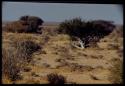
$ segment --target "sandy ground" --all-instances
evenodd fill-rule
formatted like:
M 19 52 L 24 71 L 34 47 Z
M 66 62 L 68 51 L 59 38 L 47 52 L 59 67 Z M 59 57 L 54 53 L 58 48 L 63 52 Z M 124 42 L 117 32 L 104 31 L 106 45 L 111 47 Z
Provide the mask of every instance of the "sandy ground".
M 122 42 L 123 42 L 123 38 L 116 38 L 120 41 L 115 42 L 114 40 L 109 38 L 109 35 L 98 42 L 98 47 L 92 48 L 87 48 L 83 50 L 80 50 L 75 48 L 71 46 L 70 41 L 68 36 L 62 35 L 55 35 L 57 36 L 52 36 L 43 47 L 43 49 L 33 54 L 33 60 L 27 67 L 31 69 L 30 71 L 26 72 L 21 72 L 21 74 L 23 77 L 23 79 L 22 80 L 18 80 L 14 83 L 30 83 L 28 84 L 32 83 L 41 84 L 48 83 L 46 75 L 51 73 L 55 73 L 60 74 L 66 77 L 67 81 L 67 83 L 86 84 L 109 84 L 111 83 L 109 80 L 110 73 L 111 61 L 114 59 L 122 59 L 117 52 L 118 50 L 119 49 L 109 46 L 110 45 L 116 45 L 122 48 L 123 47 Z M 37 38 L 38 38 L 42 37 L 38 35 Z

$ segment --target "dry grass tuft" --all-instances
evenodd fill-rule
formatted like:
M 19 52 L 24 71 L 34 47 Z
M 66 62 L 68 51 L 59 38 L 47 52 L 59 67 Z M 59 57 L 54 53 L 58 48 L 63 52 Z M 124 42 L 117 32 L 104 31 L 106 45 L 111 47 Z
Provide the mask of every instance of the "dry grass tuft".
M 50 27 L 51 28 L 44 27 L 42 30 L 42 35 L 55 36 L 58 34 L 58 28 L 54 28 Z
M 108 49 L 113 49 L 114 51 L 114 49 L 118 50 L 120 46 L 119 44 L 111 43 L 113 44 L 108 44 Z
M 115 60 L 117 61 L 113 61 L 113 65 L 111 69 L 111 74 L 109 78 L 110 81 L 114 84 L 122 84 L 123 82 L 123 76 L 122 78 L 123 74 L 123 62 L 120 60 Z
M 41 49 L 41 48 L 40 44 L 36 43 L 36 42 L 33 37 L 25 35 L 24 36 L 16 37 L 15 38 L 14 40 L 13 38 L 13 43 L 10 45 L 16 48 L 18 53 L 19 53 L 19 57 L 22 58 L 27 61 L 31 61 L 32 58 L 32 54 L 40 49 Z
M 19 55 L 17 51 L 13 51 L 10 47 L 9 49 L 3 49 L 2 52 L 2 73 L 3 77 L 6 76 L 12 81 L 14 81 L 21 78 L 20 74 L 19 76 L 20 71 L 23 67 L 22 61 L 21 58 L 18 58 L 18 54 Z
M 7 77 L 12 81 L 17 81 L 15 80 L 21 79 L 21 77 L 20 73 L 26 66 L 27 62 L 31 61 L 32 59 L 32 54 L 40 49 L 42 47 L 37 43 L 36 42 L 31 36 L 22 35 L 24 36 L 19 35 L 21 36 L 18 36 L 12 39 L 10 43 L 8 43 L 4 41 L 5 39 L 5 38 L 3 39 L 2 52 L 2 76 L 5 77 L 3 76 Z

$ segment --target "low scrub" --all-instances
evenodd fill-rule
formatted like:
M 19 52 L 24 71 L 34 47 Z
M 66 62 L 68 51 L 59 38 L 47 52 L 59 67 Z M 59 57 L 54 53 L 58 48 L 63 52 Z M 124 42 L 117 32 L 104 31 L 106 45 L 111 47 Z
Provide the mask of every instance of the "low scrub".
M 49 75 L 48 73 L 47 78 L 49 82 L 49 84 L 62 84 L 66 83 L 66 78 L 64 76 L 56 74 L 57 73 L 52 73 L 50 74 Z
M 18 54 L 19 55 L 17 51 L 12 49 L 13 48 L 9 48 L 7 49 L 2 49 L 2 76 L 5 77 L 3 76 L 7 77 L 12 81 L 14 81 L 21 78 L 20 73 L 19 75 L 21 68 L 22 70 L 23 66 L 21 58 L 18 58 Z
M 37 42 L 36 44 L 33 40 L 32 42 L 32 39 L 18 39 L 20 40 L 15 40 L 14 43 L 13 47 L 14 46 L 16 48 L 20 55 L 20 58 L 23 58 L 28 61 L 31 61 L 32 57 L 32 54 L 40 49 L 41 47 Z
M 7 47 L 5 42 L 4 44 L 3 42 L 2 49 L 2 79 L 3 77 L 7 77 L 12 81 L 13 81 L 17 80 L 21 78 L 20 73 L 20 71 L 24 70 L 25 66 L 26 67 L 28 61 L 29 63 L 32 59 L 32 54 L 42 48 L 41 47 L 38 43 L 36 43 L 31 36 L 20 36 L 18 37 L 14 37 L 11 41 Z

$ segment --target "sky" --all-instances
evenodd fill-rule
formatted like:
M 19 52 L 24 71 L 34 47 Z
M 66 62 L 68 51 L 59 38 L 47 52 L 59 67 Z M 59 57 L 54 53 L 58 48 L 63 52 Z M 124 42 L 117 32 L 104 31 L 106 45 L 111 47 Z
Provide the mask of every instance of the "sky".
M 4 2 L 6 1 L 2 2 L 2 21 L 12 21 L 17 20 L 22 16 L 27 15 L 36 16 L 41 18 L 45 21 L 50 21 L 61 22 L 65 20 L 66 19 L 71 19 L 76 17 L 80 17 L 84 20 L 88 21 L 89 20 L 96 20 L 101 19 L 105 20 L 114 21 L 114 23 L 119 24 L 123 24 L 123 11 L 120 5 L 110 4 L 86 4 L 80 3 L 82 4 L 74 3 L 76 4 L 70 3 L 43 3 L 25 2 Z

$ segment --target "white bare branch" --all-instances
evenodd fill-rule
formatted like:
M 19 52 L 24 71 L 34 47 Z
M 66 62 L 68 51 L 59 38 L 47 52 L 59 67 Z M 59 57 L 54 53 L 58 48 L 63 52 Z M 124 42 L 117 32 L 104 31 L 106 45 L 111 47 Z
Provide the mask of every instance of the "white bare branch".
M 85 44 L 84 43 L 80 38 L 76 37 L 75 38 L 71 43 L 72 45 L 73 46 L 79 49 L 84 49 L 85 47 L 84 48 Z

